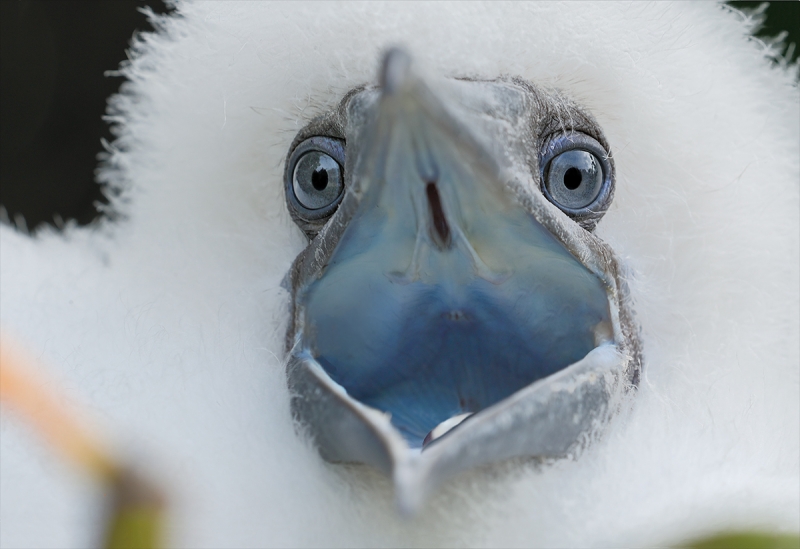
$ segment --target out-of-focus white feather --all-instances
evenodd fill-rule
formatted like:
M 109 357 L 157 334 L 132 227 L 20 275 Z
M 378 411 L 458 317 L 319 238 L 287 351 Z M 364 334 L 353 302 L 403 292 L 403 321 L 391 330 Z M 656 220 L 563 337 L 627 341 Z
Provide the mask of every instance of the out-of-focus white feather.
M 119 137 L 99 177 L 124 191 L 114 206 L 125 218 L 100 227 L 27 237 L 0 226 L 0 321 L 49 364 L 51 374 L 103 420 L 122 449 L 143 458 L 175 494 L 173 539 L 175 546 L 639 546 L 673 542 L 695 534 L 732 526 L 800 530 L 799 192 L 800 116 L 794 70 L 771 66 L 744 17 L 711 3 L 271 4 L 273 3 L 179 3 L 176 16 L 159 21 L 160 32 L 139 37 L 124 72 L 131 82 L 110 102 Z M 645 372 L 633 411 L 581 456 L 538 468 L 516 464 L 470 473 L 445 486 L 419 518 L 406 522 L 395 515 L 388 481 L 364 468 L 326 465 L 292 428 L 281 355 L 287 297 L 279 282 L 305 241 L 286 213 L 282 195 L 282 161 L 296 130 L 353 86 L 373 80 L 381 49 L 403 43 L 432 70 L 455 76 L 517 75 L 562 90 L 593 111 L 612 145 L 618 174 L 615 203 L 597 230 L 626 264 L 644 341 Z M 100 511 L 95 490 L 76 479 L 3 410 L 0 470 L 0 546 L 88 546 Z

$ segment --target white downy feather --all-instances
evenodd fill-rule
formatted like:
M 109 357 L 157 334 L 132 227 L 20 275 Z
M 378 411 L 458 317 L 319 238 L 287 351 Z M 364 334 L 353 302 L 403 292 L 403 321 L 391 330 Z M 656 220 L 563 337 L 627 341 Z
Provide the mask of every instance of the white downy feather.
M 347 546 L 659 546 L 725 528 L 745 527 L 797 532 L 800 528 L 799 194 L 800 118 L 794 68 L 771 66 L 762 43 L 746 38 L 753 24 L 740 15 L 713 3 L 517 3 L 337 3 L 179 3 L 176 16 L 158 20 L 159 32 L 140 36 L 123 71 L 130 81 L 110 105 L 119 136 L 99 178 L 124 191 L 113 205 L 123 219 L 30 238 L 0 226 L 0 322 L 46 362 L 50 374 L 104 423 L 113 442 L 153 470 L 173 496 L 171 543 L 181 547 Z M 305 240 L 284 209 L 281 165 L 295 131 L 354 86 L 374 79 L 381 50 L 402 43 L 434 71 L 455 76 L 517 75 L 559 89 L 592 110 L 611 142 L 618 173 L 615 203 L 597 230 L 627 265 L 644 343 L 645 371 L 634 409 L 582 455 L 540 467 L 514 463 L 469 473 L 446 485 L 415 520 L 403 520 L 394 512 L 389 481 L 365 468 L 327 465 L 292 428 L 282 358 L 287 296 L 278 284 Z M 90 482 L 63 465 L 5 409 L 0 426 L 0 546 L 5 547 L 85 547 L 93 543 L 102 503 Z

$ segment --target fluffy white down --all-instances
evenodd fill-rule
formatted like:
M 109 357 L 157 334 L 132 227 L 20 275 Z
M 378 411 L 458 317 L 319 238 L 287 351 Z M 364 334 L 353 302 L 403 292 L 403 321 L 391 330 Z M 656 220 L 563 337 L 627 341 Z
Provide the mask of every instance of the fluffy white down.
M 120 137 L 100 177 L 125 190 L 114 205 L 126 218 L 31 239 L 1 226 L 0 319 L 4 328 L 41 357 L 53 377 L 97 416 L 119 448 L 142 459 L 173 494 L 171 542 L 179 547 L 332 546 L 657 546 L 728 527 L 800 530 L 799 193 L 800 115 L 792 71 L 770 66 L 761 43 L 746 38 L 751 25 L 742 16 L 711 3 L 278 4 L 179 3 L 177 15 L 161 21 L 159 33 L 141 36 L 124 71 L 131 81 L 111 103 Z M 282 197 L 282 161 L 295 131 L 357 84 L 373 80 L 381 49 L 399 42 L 443 75 L 516 75 L 565 91 L 591 110 L 605 130 L 617 161 L 616 201 L 598 229 L 631 271 L 631 288 L 644 336 L 645 374 L 633 410 L 583 455 L 539 468 L 513 463 L 467 474 L 446 485 L 417 519 L 405 521 L 395 515 L 388 480 L 364 468 L 326 465 L 292 427 L 281 354 L 287 296 L 278 284 L 305 240 L 289 219 Z M 4 547 L 85 547 L 93 543 L 101 503 L 91 482 L 64 465 L 4 409 L 0 445 L 0 544 Z

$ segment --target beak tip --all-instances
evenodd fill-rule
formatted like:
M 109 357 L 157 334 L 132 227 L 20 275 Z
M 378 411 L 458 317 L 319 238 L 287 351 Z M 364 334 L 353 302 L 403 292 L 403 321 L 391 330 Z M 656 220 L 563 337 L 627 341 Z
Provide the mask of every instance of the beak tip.
M 385 94 L 390 95 L 396 94 L 404 85 L 409 79 L 412 60 L 408 52 L 400 47 L 391 47 L 384 55 L 380 70 L 379 79 L 380 84 Z
M 426 475 L 422 474 L 418 467 L 409 466 L 409 462 L 396 464 L 394 474 L 394 481 L 395 503 L 398 512 L 404 519 L 411 519 L 417 516 L 428 495 L 428 490 L 426 490 L 425 482 L 430 482 Z

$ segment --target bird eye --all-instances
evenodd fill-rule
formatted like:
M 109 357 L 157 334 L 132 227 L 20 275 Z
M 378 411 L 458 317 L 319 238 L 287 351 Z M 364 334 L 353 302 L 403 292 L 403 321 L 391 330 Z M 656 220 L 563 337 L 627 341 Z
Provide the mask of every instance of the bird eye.
M 545 186 L 550 196 L 558 205 L 571 209 L 584 209 L 593 203 L 601 191 L 604 180 L 603 171 L 600 162 L 594 154 L 583 150 L 572 150 L 560 154 L 551 160 L 547 172 Z
M 322 209 L 336 201 L 343 189 L 342 170 L 338 163 L 328 154 L 318 151 L 309 151 L 302 155 L 297 161 L 293 172 L 292 183 L 294 194 L 301 205 L 310 210 Z
M 539 161 L 542 171 L 542 191 L 546 198 L 586 229 L 592 230 L 607 209 L 613 197 L 613 164 L 608 153 L 600 143 L 587 135 L 575 132 L 571 132 L 548 139 Z
M 291 154 L 286 164 L 286 192 L 288 202 L 300 218 L 307 220 L 321 220 L 331 215 L 336 209 L 344 193 L 344 144 L 341 140 L 319 136 L 307 139 L 298 145 Z

